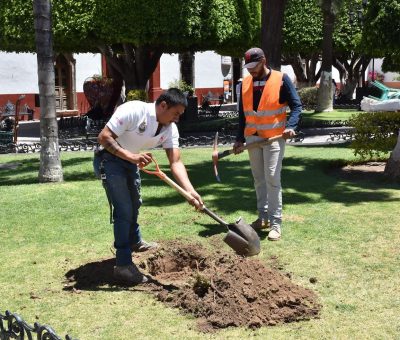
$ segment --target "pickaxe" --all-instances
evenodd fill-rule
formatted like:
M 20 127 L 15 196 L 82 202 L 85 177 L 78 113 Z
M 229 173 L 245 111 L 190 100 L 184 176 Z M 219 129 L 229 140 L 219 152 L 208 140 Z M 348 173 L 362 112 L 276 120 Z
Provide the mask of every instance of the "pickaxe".
M 213 162 L 214 173 L 217 181 L 221 182 L 218 172 L 218 160 L 225 157 L 235 153 L 235 150 L 233 148 L 220 152 L 219 153 L 217 149 L 218 143 L 218 132 L 217 132 L 214 139 L 212 158 Z M 271 143 L 283 137 L 281 136 L 283 135 L 279 135 L 248 144 L 246 144 L 236 150 L 239 152 L 250 149 L 256 147 L 260 147 Z

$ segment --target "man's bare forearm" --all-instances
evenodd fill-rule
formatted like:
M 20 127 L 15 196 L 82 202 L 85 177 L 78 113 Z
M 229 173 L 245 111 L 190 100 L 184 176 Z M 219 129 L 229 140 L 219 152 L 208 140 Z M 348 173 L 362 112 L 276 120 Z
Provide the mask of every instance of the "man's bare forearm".
M 114 155 L 118 156 L 118 152 L 120 151 L 121 147 L 115 139 L 109 137 L 104 141 L 103 146 L 108 152 Z

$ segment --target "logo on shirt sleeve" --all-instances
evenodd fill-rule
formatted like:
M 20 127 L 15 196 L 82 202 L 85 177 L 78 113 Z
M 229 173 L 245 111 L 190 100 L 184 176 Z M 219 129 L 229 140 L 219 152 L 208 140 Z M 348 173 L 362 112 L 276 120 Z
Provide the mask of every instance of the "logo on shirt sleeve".
M 147 125 L 146 121 L 144 121 L 139 125 L 138 129 L 140 134 L 141 133 L 144 133 L 147 127 Z

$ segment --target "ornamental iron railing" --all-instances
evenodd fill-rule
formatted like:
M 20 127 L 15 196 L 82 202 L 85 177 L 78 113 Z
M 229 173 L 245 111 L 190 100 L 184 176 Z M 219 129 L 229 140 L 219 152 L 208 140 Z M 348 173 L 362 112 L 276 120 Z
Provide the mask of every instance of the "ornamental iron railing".
M 29 325 L 26 321 L 25 322 L 19 314 L 6 311 L 4 315 L 0 312 L 0 340 L 19 339 L 27 339 L 31 340 L 35 338 L 35 339 L 40 340 L 63 340 L 55 332 L 50 326 L 38 324 L 40 323 L 35 322 L 33 326 Z M 71 338 L 68 334 L 65 337 L 66 340 L 78 340 Z

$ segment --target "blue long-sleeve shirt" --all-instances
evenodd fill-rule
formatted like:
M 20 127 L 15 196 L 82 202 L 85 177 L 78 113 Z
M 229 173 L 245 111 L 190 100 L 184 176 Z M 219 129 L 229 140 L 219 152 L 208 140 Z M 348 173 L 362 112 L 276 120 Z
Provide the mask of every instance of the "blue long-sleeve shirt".
M 283 80 L 281 88 L 280 87 L 279 103 L 283 103 L 287 102 L 290 109 L 290 114 L 286 124 L 286 128 L 295 130 L 296 129 L 300 119 L 302 110 L 302 105 L 300 99 L 294 86 L 292 82 L 287 74 L 283 74 Z M 244 134 L 245 124 L 245 118 L 243 110 L 242 96 L 241 91 L 242 93 L 241 83 L 240 86 L 239 111 L 239 126 L 236 141 L 245 142 Z M 257 110 L 264 86 L 258 86 L 260 87 L 253 86 L 253 108 L 255 111 Z M 271 71 L 265 78 L 260 81 L 267 81 L 271 73 Z

